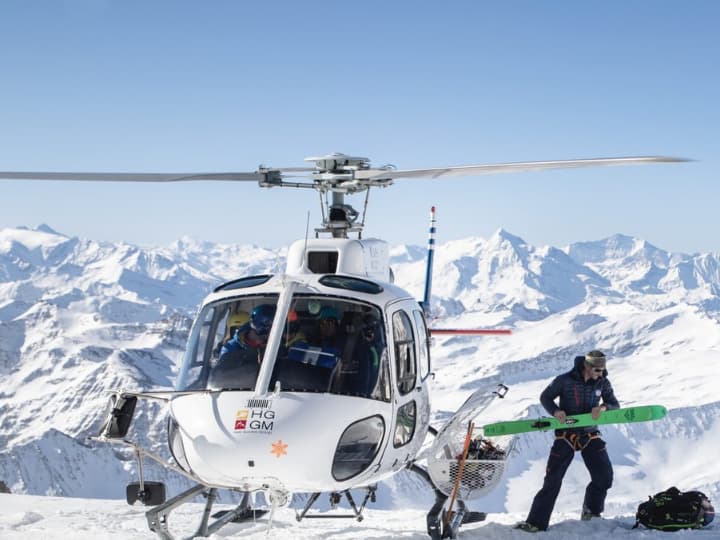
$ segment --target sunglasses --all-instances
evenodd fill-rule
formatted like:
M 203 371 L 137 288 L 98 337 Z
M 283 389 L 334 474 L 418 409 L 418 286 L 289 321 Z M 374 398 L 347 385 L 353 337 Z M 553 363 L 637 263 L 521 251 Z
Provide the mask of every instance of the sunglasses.
M 591 363 L 587 362 L 585 362 L 585 366 L 593 371 L 598 373 L 602 373 L 605 369 L 605 367 L 594 367 Z
M 251 327 L 258 335 L 263 336 L 267 336 L 269 333 L 272 326 L 272 318 L 266 318 L 268 319 L 263 319 L 251 322 Z

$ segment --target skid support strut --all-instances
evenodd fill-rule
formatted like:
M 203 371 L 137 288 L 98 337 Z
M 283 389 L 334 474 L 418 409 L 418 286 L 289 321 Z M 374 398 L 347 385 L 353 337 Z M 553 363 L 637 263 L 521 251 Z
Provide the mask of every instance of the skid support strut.
M 307 514 L 321 494 L 321 492 L 316 492 L 311 495 L 302 511 L 299 514 L 296 510 L 296 519 L 298 522 L 305 518 L 309 519 L 314 518 L 318 519 L 321 518 L 354 518 L 359 522 L 364 519 L 363 512 L 368 502 L 375 502 L 377 485 L 367 486 L 365 496 L 360 506 L 357 506 L 349 490 L 346 490 L 340 493 L 332 493 L 330 496 L 333 507 L 340 501 L 342 494 L 346 498 L 352 510 L 352 514 L 330 514 L 326 513 L 318 514 Z
M 209 536 L 231 521 L 237 521 L 257 517 L 263 513 L 251 509 L 249 503 L 249 493 L 245 493 L 242 500 L 238 506 L 232 510 L 215 513 L 212 517 L 217 517 L 214 522 L 210 522 L 212 507 L 217 498 L 217 489 L 199 484 L 183 492 L 164 503 L 146 512 L 146 516 L 149 528 L 163 540 L 175 540 L 168 527 L 168 517 L 170 512 L 182 504 L 201 494 L 206 497 L 205 505 L 200 524 L 197 530 L 190 538 Z

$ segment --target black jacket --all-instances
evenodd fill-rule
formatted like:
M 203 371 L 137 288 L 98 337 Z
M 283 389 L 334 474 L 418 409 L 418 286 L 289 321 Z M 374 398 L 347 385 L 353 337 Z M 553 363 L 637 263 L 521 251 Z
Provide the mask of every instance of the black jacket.
M 604 404 L 608 410 L 620 408 L 619 404 L 605 370 L 597 380 L 589 379 L 586 383 L 583 378 L 584 362 L 584 356 L 577 356 L 575 360 L 573 369 L 555 378 L 540 396 L 540 402 L 551 416 L 558 410 L 564 410 L 567 415 L 590 413 L 593 407 Z M 588 432 L 598 430 L 593 426 L 585 428 L 577 428 L 572 431 L 584 431 Z M 559 397 L 559 405 L 554 401 Z

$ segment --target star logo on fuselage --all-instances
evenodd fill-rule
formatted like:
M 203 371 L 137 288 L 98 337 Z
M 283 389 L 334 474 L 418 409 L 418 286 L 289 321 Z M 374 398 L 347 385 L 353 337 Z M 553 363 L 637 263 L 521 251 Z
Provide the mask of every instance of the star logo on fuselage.
M 273 453 L 278 459 L 283 455 L 287 455 L 288 444 L 283 443 L 281 439 L 272 444 L 270 453 Z

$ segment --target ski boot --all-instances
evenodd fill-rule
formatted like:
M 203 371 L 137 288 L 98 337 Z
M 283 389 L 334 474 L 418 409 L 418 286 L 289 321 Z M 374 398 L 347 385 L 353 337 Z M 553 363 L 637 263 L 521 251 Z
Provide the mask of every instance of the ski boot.
M 538 527 L 527 522 L 523 521 L 516 524 L 515 529 L 517 529 L 521 530 L 525 532 L 534 533 L 542 531 Z
M 586 506 L 584 504 L 582 509 L 581 516 L 581 520 L 584 521 L 589 521 L 594 518 L 602 518 L 601 514 L 594 513 L 590 511 L 590 509 Z

